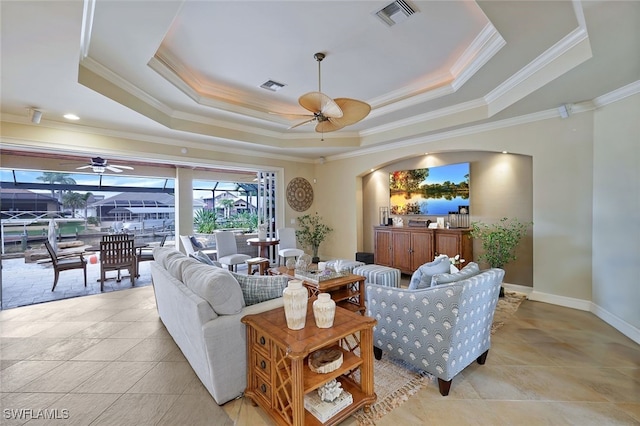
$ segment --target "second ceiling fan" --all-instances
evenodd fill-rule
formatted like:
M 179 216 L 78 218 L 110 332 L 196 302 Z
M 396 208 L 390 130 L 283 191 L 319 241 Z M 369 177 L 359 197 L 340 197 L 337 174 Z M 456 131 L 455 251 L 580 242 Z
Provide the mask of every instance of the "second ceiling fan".
M 336 131 L 346 126 L 357 123 L 366 117 L 369 113 L 371 109 L 370 105 L 364 102 L 358 100 L 347 98 L 337 98 L 333 99 L 321 92 L 321 62 L 325 57 L 325 53 L 315 53 L 314 57 L 318 63 L 318 91 L 306 93 L 299 98 L 299 104 L 313 114 L 308 114 L 292 115 L 295 117 L 308 117 L 307 119 L 290 127 L 290 129 L 314 122 L 316 123 L 315 131 L 321 133 Z

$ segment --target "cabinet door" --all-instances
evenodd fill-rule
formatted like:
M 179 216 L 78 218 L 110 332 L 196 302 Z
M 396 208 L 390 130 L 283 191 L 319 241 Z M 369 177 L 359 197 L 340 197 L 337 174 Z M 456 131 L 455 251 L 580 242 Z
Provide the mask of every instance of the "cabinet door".
M 375 245 L 374 249 L 375 259 L 375 264 L 386 266 L 392 266 L 392 246 L 391 233 L 389 230 L 385 230 L 375 229 Z
M 411 232 L 395 231 L 392 235 L 393 245 L 393 262 L 392 266 L 406 273 L 412 272 L 411 265 L 411 259 L 412 255 L 411 250 Z
M 421 232 L 412 232 L 411 237 L 412 256 L 411 259 L 411 270 L 414 271 L 418 269 L 422 265 L 433 260 L 435 256 L 434 255 L 433 233 Z
M 463 255 L 462 248 L 460 243 L 461 235 L 456 233 L 442 233 L 438 232 L 435 237 L 436 241 L 436 250 L 437 254 L 445 254 L 451 257 L 458 255 Z

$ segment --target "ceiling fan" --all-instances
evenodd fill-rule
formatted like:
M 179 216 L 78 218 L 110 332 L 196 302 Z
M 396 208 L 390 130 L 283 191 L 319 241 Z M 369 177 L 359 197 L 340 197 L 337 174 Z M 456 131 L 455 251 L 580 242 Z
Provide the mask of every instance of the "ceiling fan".
M 307 119 L 288 128 L 291 129 L 310 123 L 316 123 L 315 131 L 320 133 L 336 131 L 346 126 L 357 123 L 366 117 L 369 113 L 371 109 L 370 105 L 364 102 L 358 100 L 347 98 L 339 98 L 333 99 L 321 92 L 321 63 L 326 55 L 320 52 L 313 55 L 318 63 L 318 91 L 304 94 L 299 98 L 299 104 L 313 114 L 306 114 L 286 115 L 294 117 L 308 117 Z
M 100 157 L 92 157 L 88 165 L 80 166 L 75 169 L 79 170 L 91 168 L 93 172 L 98 173 L 103 173 L 107 170 L 117 173 L 120 173 L 124 170 L 133 170 L 133 167 L 128 166 L 124 165 L 108 165 L 108 161 Z

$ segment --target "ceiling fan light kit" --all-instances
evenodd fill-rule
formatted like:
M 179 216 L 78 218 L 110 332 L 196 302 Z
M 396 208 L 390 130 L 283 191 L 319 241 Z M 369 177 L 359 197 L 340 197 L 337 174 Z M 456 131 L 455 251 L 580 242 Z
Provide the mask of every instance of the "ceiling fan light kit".
M 95 173 L 101 174 L 108 170 L 115 173 L 121 173 L 124 169 L 129 170 L 133 170 L 133 167 L 124 165 L 108 165 L 108 161 L 100 157 L 93 157 L 87 165 L 81 166 L 76 168 L 77 170 L 81 170 L 90 168 Z
M 346 126 L 354 124 L 365 118 L 369 113 L 371 109 L 370 105 L 362 101 L 348 98 L 339 98 L 333 99 L 321 92 L 321 61 L 327 56 L 323 53 L 319 52 L 313 55 L 318 63 L 318 91 L 306 93 L 299 98 L 299 104 L 304 108 L 312 113 L 303 115 L 307 119 L 290 127 L 292 129 L 308 123 L 316 122 L 315 131 L 321 133 L 331 132 L 341 129 Z

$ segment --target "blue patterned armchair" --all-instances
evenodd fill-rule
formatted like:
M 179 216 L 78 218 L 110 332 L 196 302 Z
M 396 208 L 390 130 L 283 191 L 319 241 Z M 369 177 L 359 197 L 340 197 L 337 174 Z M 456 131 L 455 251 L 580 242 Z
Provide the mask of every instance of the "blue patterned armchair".
M 460 281 L 417 290 L 412 290 L 367 284 L 365 293 L 368 316 L 374 317 L 377 321 L 374 331 L 374 356 L 380 360 L 383 352 L 387 352 L 391 358 L 398 358 L 438 378 L 440 394 L 448 396 L 452 378 L 475 360 L 484 365 L 490 346 L 490 331 L 502 281 L 504 277 L 504 270 L 495 268 L 483 271 L 472 277 Z

